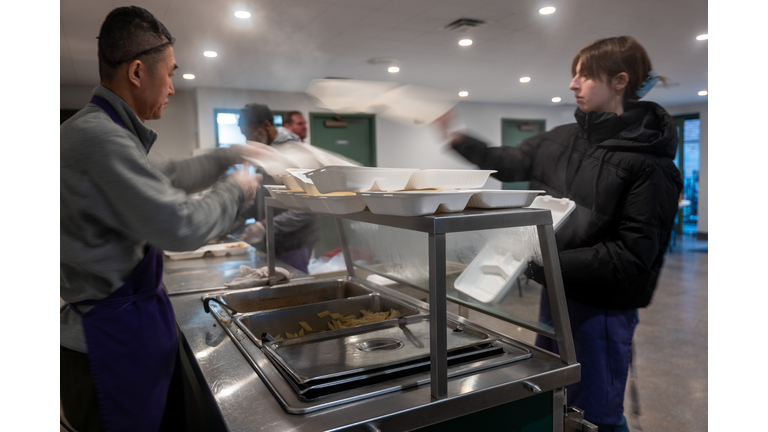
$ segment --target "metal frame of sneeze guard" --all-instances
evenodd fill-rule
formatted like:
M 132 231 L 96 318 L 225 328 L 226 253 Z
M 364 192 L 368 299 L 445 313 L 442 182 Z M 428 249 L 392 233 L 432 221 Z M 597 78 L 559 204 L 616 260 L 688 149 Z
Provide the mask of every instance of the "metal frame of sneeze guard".
M 447 397 L 447 341 L 445 331 L 439 331 L 447 326 L 446 251 L 446 234 L 460 232 L 528 226 L 536 225 L 542 254 L 547 289 L 552 311 L 554 334 L 508 317 L 503 319 L 557 340 L 561 361 L 566 365 L 576 364 L 576 359 L 552 222 L 551 212 L 547 210 L 524 208 L 491 210 L 466 210 L 462 212 L 413 217 L 379 215 L 366 211 L 342 215 L 327 215 L 335 218 L 347 269 L 350 276 L 355 276 L 354 266 L 342 224 L 341 219 L 356 221 L 427 233 L 429 240 L 429 286 L 431 386 L 432 398 L 443 399 Z M 274 208 L 288 208 L 274 198 L 265 198 L 267 231 L 266 236 L 270 285 L 275 285 L 275 248 L 273 222 Z

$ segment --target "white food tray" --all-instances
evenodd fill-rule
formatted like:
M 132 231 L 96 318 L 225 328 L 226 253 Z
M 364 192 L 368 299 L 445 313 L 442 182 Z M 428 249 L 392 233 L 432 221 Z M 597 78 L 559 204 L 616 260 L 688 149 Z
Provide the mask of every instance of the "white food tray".
M 413 173 L 405 188 L 407 190 L 436 189 L 465 189 L 478 188 L 484 186 L 490 174 L 495 173 L 495 170 L 464 170 L 442 169 L 431 169 L 427 170 L 421 170 Z
M 248 249 L 248 245 L 243 242 L 238 242 L 234 243 L 227 243 L 208 245 L 202 247 L 194 251 L 175 252 L 165 251 L 165 255 L 174 260 L 190 259 L 203 257 L 208 252 L 217 257 L 222 257 L 228 255 L 237 255 L 245 253 Z
M 516 260 L 511 251 L 506 250 L 499 245 L 487 244 L 454 282 L 455 289 L 481 302 L 488 304 L 495 304 L 501 301 L 525 269 L 529 259 L 525 257 Z
M 300 192 L 305 192 L 303 187 L 299 183 L 299 182 L 295 176 L 289 173 L 287 174 L 278 174 L 277 177 L 288 189 L 288 190 Z
M 266 188 L 271 197 L 278 199 L 277 196 L 277 192 L 275 191 L 283 191 L 288 190 L 286 186 L 282 185 L 265 185 L 262 187 Z
M 359 212 L 365 210 L 366 204 L 362 197 L 351 195 L 298 195 L 303 198 L 313 212 L 335 214 L 339 215 Z
M 320 193 L 313 183 L 305 174 L 309 172 L 314 170 L 310 169 L 288 169 L 287 171 L 293 176 L 296 182 L 299 186 L 306 194 L 315 195 L 319 195 Z
M 470 191 L 404 191 L 400 192 L 360 192 L 356 194 L 361 196 L 372 213 L 384 215 L 407 216 L 421 216 L 433 214 L 439 211 L 450 213 L 463 211 L 472 195 Z
M 570 215 L 574 210 L 576 206 L 575 202 L 566 198 L 558 199 L 546 194 L 545 196 L 537 196 L 529 207 L 532 208 L 546 209 L 551 211 L 553 222 L 553 229 L 555 232 L 566 222 Z
M 420 170 L 416 169 L 390 168 L 362 167 L 347 166 L 330 166 L 309 172 L 305 175 L 312 181 L 320 193 L 368 191 L 368 190 L 381 191 L 396 191 L 405 189 L 411 175 Z
M 530 206 L 538 194 L 546 192 L 542 190 L 476 190 L 466 207 L 475 208 L 484 208 L 488 209 L 497 208 L 517 208 Z
M 310 210 L 309 204 L 305 199 L 306 193 L 303 191 L 300 192 L 296 191 L 290 191 L 286 192 L 282 192 L 281 196 L 286 200 L 282 202 L 288 207 L 295 210 Z

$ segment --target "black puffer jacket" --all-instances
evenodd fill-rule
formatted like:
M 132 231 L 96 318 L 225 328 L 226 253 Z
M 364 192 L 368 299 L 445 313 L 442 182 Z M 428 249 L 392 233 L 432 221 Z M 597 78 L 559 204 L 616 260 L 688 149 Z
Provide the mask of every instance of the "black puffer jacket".
M 505 182 L 530 181 L 530 189 L 540 189 L 557 198 L 566 197 L 574 201 L 577 207 L 556 235 L 561 269 L 567 297 L 585 305 L 615 309 L 645 307 L 650 303 L 663 262 L 663 256 L 669 242 L 678 206 L 678 197 L 683 185 L 679 171 L 673 162 L 679 144 L 674 119 L 660 106 L 652 102 L 629 103 L 624 114 L 590 112 L 586 115 L 577 109 L 575 115 L 578 123 L 565 125 L 526 140 L 518 147 L 488 147 L 479 140 L 467 136 L 459 137 L 453 149 L 482 169 L 498 170 L 494 177 Z

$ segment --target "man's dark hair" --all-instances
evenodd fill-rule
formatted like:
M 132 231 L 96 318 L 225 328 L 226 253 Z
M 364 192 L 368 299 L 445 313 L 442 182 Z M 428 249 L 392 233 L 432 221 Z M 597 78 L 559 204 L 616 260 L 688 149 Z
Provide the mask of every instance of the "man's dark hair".
M 294 116 L 297 115 L 301 115 L 303 114 L 299 111 L 291 111 L 287 113 L 286 113 L 283 120 L 283 124 L 286 125 L 292 124 L 294 120 Z
M 117 8 L 111 11 L 105 19 L 101 27 L 98 38 L 98 53 L 100 78 L 102 82 L 109 82 L 114 79 L 121 65 L 129 61 L 139 59 L 146 64 L 150 70 L 155 70 L 161 57 L 160 54 L 173 44 L 175 40 L 165 26 L 147 10 L 136 6 Z
M 274 117 L 272 112 L 267 105 L 253 103 L 255 104 L 247 104 L 244 109 L 241 110 L 239 121 L 239 125 L 242 131 L 249 125 L 261 126 L 265 120 L 274 125 Z

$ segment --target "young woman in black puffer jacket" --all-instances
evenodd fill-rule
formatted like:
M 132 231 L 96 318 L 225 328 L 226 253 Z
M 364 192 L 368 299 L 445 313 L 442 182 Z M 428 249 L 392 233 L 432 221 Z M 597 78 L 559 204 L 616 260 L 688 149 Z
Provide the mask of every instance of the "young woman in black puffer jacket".
M 631 343 L 637 320 L 637 308 L 649 306 L 658 279 L 678 208 L 678 198 L 683 186 L 680 174 L 673 161 L 679 144 L 674 119 L 659 104 L 638 101 L 660 79 L 651 71 L 651 63 L 645 50 L 633 37 L 624 36 L 599 40 L 581 50 L 573 59 L 571 88 L 579 108 L 575 111 L 576 123 L 561 126 L 527 140 L 517 147 L 488 147 L 482 142 L 465 134 L 453 134 L 451 141 L 454 150 L 482 169 L 498 170 L 494 177 L 503 182 L 530 181 L 530 188 L 541 190 L 557 198 L 565 197 L 575 201 L 577 207 L 556 235 L 560 263 L 577 357 L 582 368 L 580 382 L 568 388 L 568 403 L 585 409 L 586 419 L 599 425 L 601 431 L 628 431 L 623 411 L 623 400 L 631 353 Z M 539 336 L 536 344 L 557 353 L 556 341 Z M 548 296 L 542 295 L 542 319 L 547 321 L 549 312 Z M 447 131 L 449 118 L 439 120 L 437 124 Z M 543 282 L 543 274 L 533 271 L 533 279 Z

